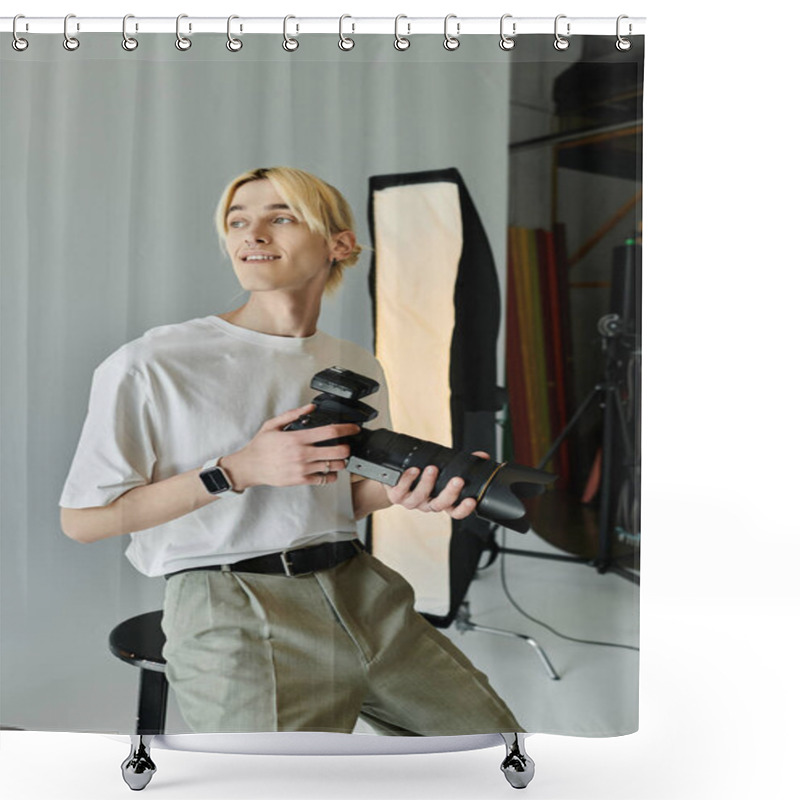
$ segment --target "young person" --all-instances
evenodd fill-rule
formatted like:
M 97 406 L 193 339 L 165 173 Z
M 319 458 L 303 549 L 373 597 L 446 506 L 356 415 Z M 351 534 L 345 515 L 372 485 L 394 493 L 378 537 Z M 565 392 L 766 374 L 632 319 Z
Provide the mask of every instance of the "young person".
M 248 300 L 232 312 L 156 328 L 112 354 L 95 372 L 86 421 L 61 499 L 63 532 L 82 543 L 131 533 L 127 557 L 146 576 L 167 576 L 163 621 L 168 678 L 186 722 L 196 732 L 283 731 L 351 732 L 359 714 L 382 734 L 441 735 L 521 731 L 512 713 L 465 656 L 413 610 L 413 592 L 405 580 L 362 549 L 356 537 L 356 520 L 393 504 L 461 519 L 475 511 L 475 500 L 456 501 L 463 483 L 456 477 L 436 496 L 431 496 L 437 470 L 407 471 L 393 488 L 345 472 L 348 444 L 318 445 L 357 432 L 355 425 L 337 424 L 290 432 L 284 427 L 312 409 L 310 381 L 315 372 L 335 365 L 375 378 L 382 388 L 369 401 L 379 409 L 376 426 L 390 425 L 384 375 L 376 359 L 362 348 L 316 329 L 323 295 L 340 281 L 343 269 L 355 263 L 359 254 L 350 207 L 340 193 L 317 177 L 296 169 L 278 167 L 250 171 L 232 181 L 222 194 L 217 213 L 217 230 Z

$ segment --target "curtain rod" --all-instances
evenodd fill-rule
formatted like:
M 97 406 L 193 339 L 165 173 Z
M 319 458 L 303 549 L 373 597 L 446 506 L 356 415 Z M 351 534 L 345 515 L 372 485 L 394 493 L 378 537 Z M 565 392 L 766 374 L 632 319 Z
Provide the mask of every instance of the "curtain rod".
M 337 17 L 236 17 L 231 20 L 232 29 L 237 35 L 258 34 L 285 34 L 322 33 L 338 35 L 381 34 L 408 36 L 445 33 L 445 17 L 357 17 L 346 15 L 341 19 Z M 556 27 L 561 37 L 580 35 L 636 36 L 644 34 L 646 18 L 642 17 L 570 17 L 566 15 L 555 17 L 514 17 L 505 14 L 502 21 L 502 32 L 509 37 L 528 34 L 555 34 Z M 122 31 L 122 17 L 83 17 L 71 14 L 67 20 L 63 17 L 30 17 L 19 15 L 16 25 L 16 34 L 65 34 L 65 22 L 70 35 Z M 501 17 L 481 18 L 448 15 L 446 25 L 449 36 L 501 33 Z M 176 17 L 138 17 L 129 15 L 125 28 L 130 36 L 135 33 L 176 33 L 177 23 Z M 182 35 L 197 33 L 228 33 L 228 17 L 197 17 L 181 14 L 180 27 Z M 14 17 L 1 17 L 0 32 L 13 32 Z

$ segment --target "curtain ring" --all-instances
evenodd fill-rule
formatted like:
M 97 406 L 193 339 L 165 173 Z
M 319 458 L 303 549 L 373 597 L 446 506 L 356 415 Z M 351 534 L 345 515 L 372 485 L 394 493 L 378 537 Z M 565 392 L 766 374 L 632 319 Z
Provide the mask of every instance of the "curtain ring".
M 75 37 L 70 36 L 68 32 L 68 22 L 70 18 L 75 18 L 76 14 L 66 14 L 64 21 L 64 37 L 63 46 L 66 50 L 71 51 L 77 50 L 80 44 L 79 40 Z M 76 24 L 76 30 L 79 30 L 79 25 Z
M 127 30 L 127 20 L 135 17 L 131 14 L 128 14 L 123 17 L 122 26 L 122 41 L 121 45 L 123 49 L 130 52 L 136 49 L 139 43 L 137 39 L 128 35 Z
M 620 15 L 617 19 L 616 29 L 617 41 L 615 46 L 620 51 L 626 51 L 630 49 L 632 45 L 629 39 L 623 37 L 620 32 L 620 24 L 623 19 L 629 19 L 628 15 Z M 632 25 L 628 22 L 628 35 L 631 35 L 632 31 Z
M 514 48 L 515 44 L 514 36 L 516 35 L 516 23 L 512 21 L 512 33 L 510 36 L 504 33 L 504 23 L 506 19 L 512 18 L 512 14 L 505 14 L 501 17 L 500 24 L 500 40 L 499 45 L 502 50 L 508 51 Z
M 298 49 L 299 45 L 299 40 L 288 36 L 287 28 L 288 20 L 297 18 L 291 15 L 288 15 L 284 18 L 283 31 L 284 40 L 282 44 L 283 48 L 288 52 L 292 52 Z M 296 33 L 299 33 L 299 24 L 296 23 Z
M 554 28 L 554 33 L 555 37 L 554 44 L 555 49 L 561 51 L 566 50 L 569 46 L 569 40 L 561 35 L 558 30 L 558 24 L 560 19 L 565 19 L 567 15 L 560 14 L 555 17 Z M 567 26 L 567 36 L 569 36 L 571 32 L 571 25 L 568 21 Z
M 352 19 L 351 15 L 345 14 L 340 17 L 339 24 L 339 40 L 338 45 L 341 50 L 346 51 L 352 50 L 355 44 L 354 40 L 351 38 L 345 37 L 343 33 L 343 23 L 345 19 Z M 352 23 L 352 31 L 354 34 L 356 24 Z
M 450 19 L 457 18 L 457 15 L 453 14 L 449 14 L 445 17 L 444 26 L 444 38 L 443 45 L 446 50 L 453 51 L 457 49 L 460 45 L 460 40 L 457 38 L 460 33 L 460 22 L 457 22 L 456 27 L 456 36 L 451 36 L 448 32 L 448 23 Z
M 227 38 L 226 47 L 231 52 L 238 52 L 243 46 L 243 40 L 233 37 L 231 30 L 231 21 L 240 18 L 236 15 L 232 15 L 228 17 L 227 24 Z
M 408 19 L 406 15 L 398 15 L 395 19 L 395 36 L 394 47 L 399 51 L 407 50 L 410 46 L 410 39 L 399 36 L 399 19 Z M 410 36 L 410 23 L 407 22 L 407 36 Z
M 181 19 L 188 18 L 188 14 L 179 14 L 176 20 L 176 36 L 175 47 L 181 51 L 186 51 L 193 45 L 189 38 L 183 36 L 180 31 L 180 25 Z M 191 24 L 189 28 L 191 32 Z
M 21 52 L 27 49 L 29 41 L 19 36 L 17 32 L 17 20 L 25 18 L 24 15 L 18 14 L 13 18 L 12 29 L 13 38 L 12 41 L 12 46 L 15 51 Z

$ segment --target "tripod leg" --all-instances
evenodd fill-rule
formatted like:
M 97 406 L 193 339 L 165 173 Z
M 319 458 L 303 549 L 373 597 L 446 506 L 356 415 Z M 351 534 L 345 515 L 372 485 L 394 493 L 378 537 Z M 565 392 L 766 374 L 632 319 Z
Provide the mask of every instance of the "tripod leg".
M 598 398 L 603 388 L 602 384 L 598 384 L 588 393 L 580 405 L 566 425 L 554 441 L 546 454 L 536 467 L 544 470 L 547 464 L 555 454 L 566 437 L 594 400 Z
M 533 637 L 521 633 L 475 624 L 470 617 L 469 603 L 463 602 L 458 611 L 455 620 L 456 629 L 462 632 L 473 631 L 516 638 L 524 640 L 535 649 L 549 676 L 553 680 L 559 680 L 560 676 L 556 672 L 544 650 Z
M 464 629 L 491 634 L 499 635 L 510 636 L 524 640 L 535 650 L 551 680 L 560 680 L 560 676 L 558 675 L 544 650 L 534 638 L 521 633 L 503 630 L 475 624 L 470 621 L 464 622 Z
M 560 680 L 560 677 L 555 670 L 546 653 L 536 640 L 531 637 L 525 637 L 528 642 L 536 651 L 545 668 L 548 675 L 552 680 Z
M 525 751 L 524 744 L 524 735 L 517 733 L 502 733 L 506 748 L 506 756 L 500 767 L 510 785 L 515 789 L 524 789 L 534 777 L 535 769 L 535 764 Z

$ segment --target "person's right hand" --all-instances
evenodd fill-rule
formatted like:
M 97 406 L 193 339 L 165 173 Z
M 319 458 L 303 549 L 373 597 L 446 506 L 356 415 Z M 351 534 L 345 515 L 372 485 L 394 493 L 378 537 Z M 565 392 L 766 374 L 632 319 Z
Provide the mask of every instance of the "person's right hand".
M 309 485 L 322 485 L 334 482 L 339 471 L 343 470 L 350 455 L 350 446 L 346 444 L 318 447 L 316 443 L 356 434 L 360 430 L 358 425 L 348 423 L 334 424 L 298 431 L 284 431 L 286 426 L 314 409 L 313 403 L 284 413 L 265 422 L 250 442 L 240 450 L 221 459 L 219 463 L 228 474 L 236 491 L 259 485 L 280 486 Z

